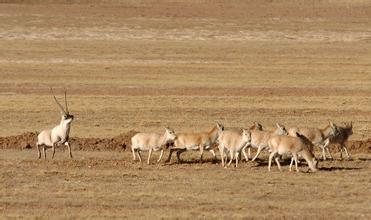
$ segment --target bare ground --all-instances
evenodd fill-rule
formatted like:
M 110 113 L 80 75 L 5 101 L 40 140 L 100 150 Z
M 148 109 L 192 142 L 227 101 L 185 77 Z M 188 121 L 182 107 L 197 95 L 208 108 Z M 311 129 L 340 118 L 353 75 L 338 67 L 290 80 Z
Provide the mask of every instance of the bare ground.
M 310 1 L 284 0 L 180 1 L 52 0 L 0 0 L 0 149 L 0 218 L 15 217 L 38 218 L 241 218 L 317 218 L 330 219 L 341 218 L 370 219 L 370 199 L 371 75 L 371 0 Z M 185 163 L 156 164 L 142 165 L 132 161 L 131 154 L 125 147 L 135 131 L 162 131 L 167 124 L 178 132 L 208 130 L 216 120 L 228 127 L 246 127 L 257 120 L 270 130 L 276 121 L 289 126 L 302 125 L 323 128 L 329 118 L 339 124 L 344 121 L 354 121 L 354 132 L 348 144 L 354 160 L 341 162 L 335 147 L 336 161 L 319 161 L 320 172 L 307 174 L 305 163 L 300 165 L 301 173 L 289 173 L 286 160 L 282 174 L 274 167 L 271 173 L 267 172 L 267 155 L 263 154 L 258 162 L 241 163 L 239 168 L 223 169 L 206 154 L 206 163 L 198 164 L 198 153 L 184 154 Z M 71 132 L 74 160 L 69 160 L 65 151 L 57 149 L 56 160 L 36 160 L 35 133 L 59 123 L 59 114 L 48 92 L 51 85 L 60 98 L 64 87 L 68 89 L 70 110 L 76 116 Z
M 370 177 L 369 156 L 362 154 L 354 155 L 354 161 L 338 161 L 320 162 L 320 171 L 316 173 L 306 173 L 307 168 L 302 164 L 300 173 L 289 172 L 285 165 L 280 173 L 274 165 L 272 173 L 267 171 L 266 161 L 243 163 L 237 168 L 224 169 L 218 164 L 213 164 L 208 160 L 202 164 L 197 163 L 197 155 L 188 155 L 185 164 L 156 164 L 140 166 L 138 162 L 132 162 L 130 153 L 74 151 L 75 160 L 69 160 L 66 152 L 57 151 L 56 160 L 37 160 L 35 151 L 3 150 L 0 160 L 1 166 L 1 191 L 0 206 L 3 217 L 65 217 L 69 218 L 116 217 L 145 218 L 252 218 L 256 217 L 277 218 L 370 218 Z

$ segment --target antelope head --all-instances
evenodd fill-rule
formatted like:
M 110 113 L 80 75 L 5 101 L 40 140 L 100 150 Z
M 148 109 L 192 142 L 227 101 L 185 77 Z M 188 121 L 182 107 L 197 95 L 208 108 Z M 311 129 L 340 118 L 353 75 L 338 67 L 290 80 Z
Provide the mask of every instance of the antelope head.
M 330 128 L 330 132 L 329 136 L 330 136 L 334 137 L 338 135 L 339 133 L 337 126 L 330 120 L 329 119 L 329 123 L 331 130 Z
M 258 130 L 262 131 L 263 129 L 262 125 L 259 123 L 255 121 L 254 124 L 256 130 Z
M 346 132 L 349 136 L 353 134 L 353 122 L 351 121 L 350 123 L 346 123 L 345 126 L 345 128 Z
M 258 130 L 262 131 L 263 129 L 261 124 L 257 122 L 253 122 L 253 123 L 250 127 L 249 129 L 252 130 Z
M 276 123 L 277 131 L 276 129 L 276 134 L 279 135 L 288 135 L 288 133 L 285 127 L 282 125 L 278 123 Z
M 216 121 L 216 125 L 214 128 L 215 130 L 215 127 L 216 127 L 217 131 L 217 136 L 220 136 L 221 134 L 225 129 L 223 125 L 217 122 Z
M 63 122 L 64 121 L 66 121 L 71 122 L 74 118 L 74 116 L 73 115 L 69 113 L 68 108 L 66 93 L 66 89 L 65 92 L 65 110 L 63 107 L 58 101 L 53 92 L 52 88 L 51 87 L 51 92 L 55 101 L 59 108 L 61 112 Z
M 247 144 L 251 144 L 251 134 L 250 130 L 243 129 L 242 136 L 243 141 L 247 143 Z
M 313 168 L 310 169 L 314 172 L 316 172 L 318 169 L 318 160 L 314 157 L 312 158 Z
M 216 123 L 216 128 L 220 131 L 224 131 L 224 126 L 221 124 L 217 122 Z
M 165 138 L 169 144 L 170 141 L 170 143 L 174 141 L 175 141 L 176 137 L 177 138 L 176 134 L 173 129 L 169 128 L 170 127 L 165 127 Z

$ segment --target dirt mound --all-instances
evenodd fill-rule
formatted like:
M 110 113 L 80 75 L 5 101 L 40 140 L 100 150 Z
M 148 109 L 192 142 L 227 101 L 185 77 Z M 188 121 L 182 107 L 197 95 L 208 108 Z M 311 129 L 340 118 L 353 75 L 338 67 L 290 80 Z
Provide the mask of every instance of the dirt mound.
M 37 139 L 37 134 L 34 132 L 27 132 L 20 135 L 11 136 L 5 137 L 0 137 L 0 149 L 20 149 L 31 148 L 35 147 L 35 146 Z
M 131 137 L 137 133 L 136 131 L 131 130 L 130 132 L 124 133 L 121 134 L 112 138 L 70 138 L 70 142 L 74 149 L 79 150 L 96 150 L 100 151 L 109 150 L 113 151 L 117 150 L 120 151 L 125 150 L 127 146 L 130 146 L 131 142 Z
M 118 151 L 126 150 L 126 146 L 130 145 L 131 137 L 138 132 L 132 130 L 128 132 L 121 134 L 112 138 L 87 138 L 71 137 L 69 142 L 70 142 L 72 149 L 77 150 L 96 150 L 101 151 L 105 150 Z M 13 136 L 4 137 L 0 137 L 0 149 L 20 149 L 35 148 L 36 143 L 37 139 L 37 133 L 33 132 L 27 132 L 22 134 Z
M 350 141 L 347 143 L 347 147 L 350 152 L 371 153 L 371 138 L 364 140 L 356 140 Z
M 113 151 L 121 151 L 125 150 L 127 146 L 130 146 L 131 142 L 131 137 L 137 133 L 137 131 L 132 130 L 130 131 L 119 135 L 112 138 L 87 138 L 71 137 L 69 141 L 73 150 L 85 150 L 102 151 L 106 150 Z M 13 136 L 4 137 L 0 137 L 0 149 L 17 149 L 21 150 L 23 149 L 34 148 L 37 140 L 37 134 L 34 132 L 27 132 L 22 134 Z M 352 153 L 356 152 L 359 153 L 371 153 L 371 138 L 363 140 L 352 140 L 347 143 L 348 150 Z M 332 151 L 336 152 L 337 148 L 335 145 L 331 145 Z

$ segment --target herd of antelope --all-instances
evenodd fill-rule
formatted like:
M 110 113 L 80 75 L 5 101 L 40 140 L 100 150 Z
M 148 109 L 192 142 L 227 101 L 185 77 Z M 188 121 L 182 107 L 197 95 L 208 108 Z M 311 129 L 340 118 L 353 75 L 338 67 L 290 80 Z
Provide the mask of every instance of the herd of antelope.
M 256 148 L 257 152 L 252 161 L 256 159 L 263 150 L 269 151 L 268 170 L 270 171 L 273 158 L 281 172 L 280 160 L 280 156 L 285 155 L 291 156 L 290 171 L 294 162 L 297 173 L 299 157 L 302 157 L 307 163 L 310 170 L 314 172 L 317 171 L 317 161 L 314 155 L 315 146 L 321 148 L 323 160 L 328 159 L 326 152 L 331 160 L 333 158 L 329 150 L 329 143 L 338 144 L 341 160 L 344 152 L 349 160 L 350 156 L 345 144 L 351 134 L 353 134 L 352 127 L 352 122 L 343 126 L 338 126 L 330 121 L 326 127 L 322 128 L 294 127 L 287 129 L 282 125 L 277 122 L 275 131 L 264 131 L 262 125 L 256 122 L 252 126 L 247 129 L 227 128 L 218 123 L 209 131 L 194 133 L 176 133 L 173 129 L 166 127 L 164 134 L 150 133 L 137 133 L 131 139 L 131 151 L 135 162 L 137 156 L 142 163 L 141 151 L 148 151 L 148 155 L 147 164 L 150 164 L 150 159 L 153 151 L 161 151 L 160 156 L 157 162 L 160 162 L 166 149 L 169 149 L 169 155 L 166 162 L 170 162 L 173 153 L 176 152 L 177 162 L 181 162 L 180 155 L 186 151 L 200 151 L 200 162 L 202 162 L 204 150 L 209 151 L 216 160 L 215 150 L 218 149 L 220 154 L 222 167 L 229 167 L 234 160 L 236 168 L 243 154 L 247 162 L 251 156 L 250 148 Z M 46 148 L 52 148 L 52 158 L 54 158 L 55 152 L 55 147 L 63 144 L 67 146 L 69 151 L 69 157 L 72 158 L 71 148 L 68 142 L 70 129 L 74 116 L 69 113 L 68 108 L 66 91 L 65 94 L 65 109 L 58 101 L 51 90 L 53 97 L 61 112 L 61 119 L 60 124 L 51 129 L 40 132 L 36 145 L 38 152 L 38 158 L 41 159 L 41 147 L 46 160 Z

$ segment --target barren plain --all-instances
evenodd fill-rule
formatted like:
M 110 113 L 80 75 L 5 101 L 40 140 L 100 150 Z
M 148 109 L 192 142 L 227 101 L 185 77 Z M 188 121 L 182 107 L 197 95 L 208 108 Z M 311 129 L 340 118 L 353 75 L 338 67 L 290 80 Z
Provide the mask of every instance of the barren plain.
M 282 0 L 243 1 L 179 0 L 136 1 L 130 0 L 45 0 L 0 0 L 0 217 L 42 218 L 124 218 L 311 218 L 371 218 L 370 165 L 371 107 L 371 1 L 359 0 L 286 1 Z M 240 167 L 225 169 L 209 159 L 200 165 L 197 153 L 184 153 L 186 163 L 154 164 L 141 166 L 138 162 L 133 162 L 129 150 L 124 150 L 128 137 L 134 131 L 162 132 L 164 126 L 170 126 L 177 132 L 202 131 L 209 130 L 217 121 L 228 127 L 247 127 L 254 121 L 258 121 L 269 131 L 277 121 L 288 127 L 297 125 L 324 127 L 329 119 L 340 125 L 344 122 L 354 121 L 354 131 L 349 144 L 353 160 L 340 162 L 338 153 L 334 147 L 335 161 L 320 161 L 318 173 L 307 173 L 305 163 L 300 166 L 301 173 L 290 173 L 286 165 L 282 173 L 274 166 L 272 173 L 267 172 L 267 154 L 262 155 L 260 161 L 243 163 Z M 15 136 L 27 132 L 38 132 L 57 124 L 60 119 L 59 112 L 50 95 L 49 87 L 53 87 L 62 101 L 64 87 L 68 90 L 69 108 L 75 118 L 71 132 L 74 160 L 69 160 L 66 152 L 58 149 L 55 160 L 38 160 L 33 140 L 30 144 L 31 149 L 25 148 L 31 135 Z

